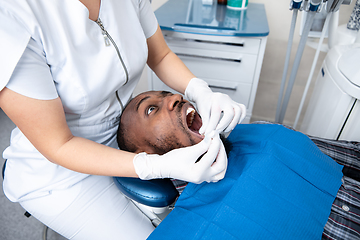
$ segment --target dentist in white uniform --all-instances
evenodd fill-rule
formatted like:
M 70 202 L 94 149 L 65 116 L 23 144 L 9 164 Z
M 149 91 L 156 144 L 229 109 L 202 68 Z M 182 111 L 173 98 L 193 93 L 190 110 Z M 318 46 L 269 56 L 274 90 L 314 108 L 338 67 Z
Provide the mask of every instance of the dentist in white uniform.
M 146 239 L 153 229 L 151 222 L 116 188 L 110 176 L 138 177 L 142 179 L 148 179 L 169 177 L 197 183 L 205 181 L 214 182 L 223 178 L 227 167 L 227 160 L 221 143 L 217 136 L 209 138 L 192 147 L 177 150 L 161 156 L 129 153 L 118 149 L 115 135 L 123 106 L 128 102 L 146 64 L 169 86 L 182 93 L 190 100 L 196 103 L 204 122 L 201 132 L 207 133 L 213 130 L 230 132 L 245 116 L 245 107 L 232 101 L 227 95 L 212 92 L 205 82 L 196 78 L 166 45 L 148 0 L 0 0 L 0 107 L 17 126 L 12 132 L 10 146 L 2 153 L 7 162 L 3 185 L 5 194 L 12 202 L 18 202 L 36 218 L 68 239 Z M 207 152 L 197 164 L 197 157 Z M 172 164 L 162 165 L 163 160 Z M 221 111 L 224 115 L 219 123 Z

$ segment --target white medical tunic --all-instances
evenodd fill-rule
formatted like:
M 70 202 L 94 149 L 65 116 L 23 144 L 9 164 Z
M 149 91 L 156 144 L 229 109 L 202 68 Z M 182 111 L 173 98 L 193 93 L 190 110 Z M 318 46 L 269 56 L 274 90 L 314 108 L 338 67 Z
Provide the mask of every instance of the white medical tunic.
M 157 31 L 157 22 L 148 0 L 102 0 L 99 15 L 103 28 L 96 22 L 89 19 L 89 11 L 79 0 L 0 0 L 0 90 L 5 86 L 14 91 L 31 98 L 47 100 L 60 97 L 63 104 L 67 122 L 73 135 L 83 137 L 116 148 L 116 133 L 122 106 L 128 102 L 144 68 L 147 58 L 146 38 L 151 36 Z M 78 183 L 89 175 L 72 171 L 52 163 L 43 157 L 26 138 L 17 127 L 12 133 L 10 146 L 3 153 L 4 159 L 8 159 L 4 183 L 4 192 L 11 201 L 21 201 L 47 195 L 54 189 L 66 189 Z

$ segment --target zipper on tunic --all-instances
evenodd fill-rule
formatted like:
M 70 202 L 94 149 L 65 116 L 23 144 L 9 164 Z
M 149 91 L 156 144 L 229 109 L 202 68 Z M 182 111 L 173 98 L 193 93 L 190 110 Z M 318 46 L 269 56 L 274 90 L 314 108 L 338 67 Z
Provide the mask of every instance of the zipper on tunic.
M 96 22 L 100 28 L 104 37 L 105 45 L 106 46 L 110 46 L 112 42 L 112 44 L 114 47 L 116 51 L 122 65 L 125 72 L 125 82 L 123 86 L 128 83 L 129 78 L 128 73 L 128 71 L 123 60 L 119 50 L 115 42 L 103 25 L 103 24 L 100 18 L 99 17 L 96 21 Z M 115 92 L 116 96 L 121 106 L 122 110 L 123 110 L 124 107 L 119 96 L 118 95 L 118 91 Z
M 96 21 L 96 22 L 99 26 L 101 29 L 102 33 L 104 37 L 105 42 L 105 46 L 110 46 L 110 41 L 108 35 L 109 35 L 105 28 L 104 27 L 100 18 L 99 17 Z

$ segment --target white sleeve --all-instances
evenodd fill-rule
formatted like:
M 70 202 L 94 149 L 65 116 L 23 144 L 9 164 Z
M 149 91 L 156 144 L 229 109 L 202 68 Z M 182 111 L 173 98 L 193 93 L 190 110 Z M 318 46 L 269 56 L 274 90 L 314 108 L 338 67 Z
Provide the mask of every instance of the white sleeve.
M 158 23 L 154 13 L 151 7 L 150 0 L 139 0 L 140 16 L 140 22 L 142 26 L 146 38 L 152 37 L 151 36 L 156 32 L 158 25 Z
M 47 100 L 54 99 L 58 97 L 57 91 L 51 74 L 50 67 L 47 65 L 45 55 L 43 51 L 41 46 L 38 44 L 31 38 L 23 54 L 18 62 L 8 83 L 6 87 L 22 95 L 32 98 L 43 100 Z
M 13 72 L 29 41 L 30 37 L 30 33 L 26 31 L 21 22 L 15 17 L 4 9 L 0 7 L 0 91 L 4 88 L 10 79 Z

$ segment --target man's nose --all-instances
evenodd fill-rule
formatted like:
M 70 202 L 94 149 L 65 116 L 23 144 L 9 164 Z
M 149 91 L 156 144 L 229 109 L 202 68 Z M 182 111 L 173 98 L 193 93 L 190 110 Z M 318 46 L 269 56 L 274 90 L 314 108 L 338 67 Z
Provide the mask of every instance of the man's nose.
M 183 101 L 183 99 L 182 95 L 178 94 L 176 94 L 166 97 L 167 101 L 168 101 L 167 104 L 168 108 L 170 111 L 174 110 L 174 109 L 177 105 L 178 104 Z

